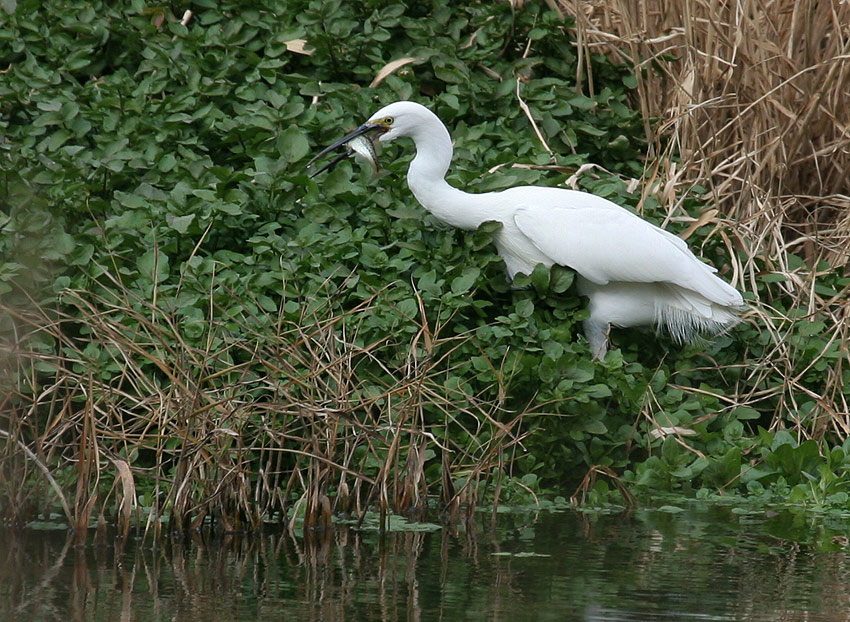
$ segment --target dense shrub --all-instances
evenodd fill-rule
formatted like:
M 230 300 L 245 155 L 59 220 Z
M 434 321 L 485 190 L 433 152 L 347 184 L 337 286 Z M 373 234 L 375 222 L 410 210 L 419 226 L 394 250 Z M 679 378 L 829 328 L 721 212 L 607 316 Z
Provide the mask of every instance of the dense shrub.
M 304 173 L 309 156 L 394 99 L 425 102 L 447 123 L 457 144 L 450 182 L 479 193 L 520 184 L 575 185 L 634 209 L 658 225 L 668 220 L 657 195 L 637 191 L 646 166 L 647 129 L 636 106 L 634 69 L 594 54 L 579 67 L 570 23 L 541 4 L 333 2 L 198 2 L 151 7 L 138 0 L 122 7 L 109 3 L 21 1 L 8 6 L 1 30 L 0 117 L 2 143 L 0 268 L 7 374 L 2 420 L 6 460 L 4 503 L 16 517 L 30 513 L 19 492 L 52 471 L 54 493 L 77 482 L 76 521 L 94 506 L 98 473 L 116 469 L 125 511 L 133 498 L 158 513 L 171 509 L 180 520 L 268 516 L 300 497 L 316 515 L 329 497 L 358 486 L 358 509 L 391 495 L 398 510 L 442 490 L 443 500 L 476 498 L 478 486 L 509 465 L 524 487 L 575 485 L 591 465 L 622 475 L 638 489 L 727 488 L 801 476 L 769 456 L 802 440 L 758 430 L 791 421 L 814 436 L 821 417 L 816 398 L 829 359 L 843 355 L 821 321 L 793 323 L 806 315 L 768 273 L 747 296 L 754 301 L 769 291 L 799 354 L 799 381 L 812 395 L 792 405 L 779 387 L 790 380 L 762 368 L 777 339 L 754 320 L 707 344 L 681 349 L 647 331 L 614 332 L 615 349 L 603 363 L 592 362 L 579 328 L 584 309 L 568 269 L 536 270 L 512 289 L 491 243 L 492 225 L 470 234 L 447 228 L 422 211 L 403 180 L 411 145 L 392 145 L 379 158 L 386 170 L 373 179 L 351 159 L 316 180 Z M 691 232 L 690 243 L 728 279 L 738 258 L 710 219 Z M 680 203 L 683 216 L 700 216 L 700 188 Z M 817 286 L 838 292 L 847 283 L 827 269 Z M 384 66 L 401 57 L 410 61 L 370 86 Z M 575 80 L 591 67 L 592 82 Z

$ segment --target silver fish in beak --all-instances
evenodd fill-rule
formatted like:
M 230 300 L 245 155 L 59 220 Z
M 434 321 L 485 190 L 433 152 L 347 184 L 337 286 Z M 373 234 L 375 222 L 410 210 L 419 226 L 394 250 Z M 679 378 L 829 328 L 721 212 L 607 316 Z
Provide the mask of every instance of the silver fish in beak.
M 349 134 L 322 150 L 308 163 L 306 168 L 310 169 L 316 161 L 326 154 L 345 146 L 344 151 L 336 156 L 327 164 L 310 175 L 311 178 L 327 170 L 331 170 L 338 163 L 353 153 L 360 156 L 370 163 L 373 174 L 378 173 L 379 165 L 374 144 L 367 134 L 371 131 L 387 131 L 383 128 L 370 123 L 365 123 Z
M 377 155 L 374 144 L 369 136 L 361 135 L 353 139 L 346 144 L 353 152 L 369 162 L 373 175 L 377 174 L 379 170 L 379 164 L 377 159 Z

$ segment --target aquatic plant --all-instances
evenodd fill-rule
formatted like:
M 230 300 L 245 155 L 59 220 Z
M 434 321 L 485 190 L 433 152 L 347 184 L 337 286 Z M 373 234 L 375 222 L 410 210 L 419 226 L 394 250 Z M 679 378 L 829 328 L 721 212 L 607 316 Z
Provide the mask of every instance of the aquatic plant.
M 0 279 L 2 392 L 0 396 L 0 507 L 6 520 L 21 521 L 57 510 L 79 527 L 102 515 L 130 524 L 244 528 L 269 520 L 325 524 L 334 512 L 406 512 L 429 504 L 455 517 L 459 509 L 586 482 L 576 498 L 611 501 L 619 491 L 704 490 L 779 496 L 805 472 L 815 478 L 803 497 L 811 504 L 841 491 L 844 460 L 836 457 L 848 430 L 843 212 L 847 137 L 821 125 L 824 118 L 846 126 L 846 66 L 837 61 L 848 20 L 818 12 L 811 28 L 835 33 L 818 50 L 784 45 L 802 74 L 773 74 L 757 18 L 717 22 L 743 35 L 717 40 L 695 27 L 659 41 L 674 12 L 650 13 L 637 29 L 620 4 L 569 17 L 570 4 L 420 4 L 268 1 L 148 5 L 22 1 L 0 5 L 0 129 Z M 349 129 L 383 101 L 426 100 L 453 129 L 457 155 L 449 180 L 482 192 L 524 183 L 576 186 L 615 200 L 679 234 L 746 292 L 753 308 L 745 324 L 702 348 L 680 350 L 639 334 L 617 333 L 606 361 L 594 363 L 579 331 L 583 310 L 568 270 L 538 270 L 510 289 L 487 224 L 471 235 L 443 227 L 419 210 L 403 183 L 407 155 L 384 153 L 381 192 L 356 165 L 344 161 L 318 185 L 303 173 L 312 150 Z M 602 39 L 596 20 L 605 12 L 619 39 Z M 750 97 L 715 125 L 732 93 Z M 800 111 L 809 125 L 787 125 L 783 110 Z M 681 0 L 694 16 L 707 8 L 698 0 Z M 801 76 L 817 87 L 799 99 Z M 731 55 L 748 70 L 725 69 Z M 792 164 L 824 173 L 798 175 Z M 716 101 L 709 85 L 727 90 Z

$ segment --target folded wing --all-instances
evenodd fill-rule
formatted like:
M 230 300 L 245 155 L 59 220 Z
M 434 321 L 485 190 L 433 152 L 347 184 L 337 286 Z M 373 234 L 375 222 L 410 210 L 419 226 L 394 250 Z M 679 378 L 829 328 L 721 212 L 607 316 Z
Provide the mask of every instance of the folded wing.
M 598 204 L 561 207 L 528 205 L 518 209 L 514 216 L 515 224 L 536 248 L 554 262 L 571 268 L 588 280 L 598 285 L 604 285 L 610 282 L 667 283 L 696 292 L 718 304 L 735 306 L 743 303 L 739 292 L 713 274 L 716 270 L 697 258 L 688 248 L 683 240 L 604 199 L 600 199 Z

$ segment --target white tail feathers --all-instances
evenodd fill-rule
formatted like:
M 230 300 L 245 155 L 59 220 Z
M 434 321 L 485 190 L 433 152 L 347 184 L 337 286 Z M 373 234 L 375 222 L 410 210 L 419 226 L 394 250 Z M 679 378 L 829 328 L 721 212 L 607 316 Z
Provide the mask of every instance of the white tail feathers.
M 589 298 L 589 317 L 584 321 L 585 334 L 589 341 L 595 358 L 602 359 L 607 351 L 608 326 L 626 327 L 642 325 L 655 325 L 657 330 L 669 333 L 673 340 L 680 343 L 694 342 L 700 339 L 701 334 L 716 334 L 737 323 L 744 306 L 740 293 L 714 275 L 709 274 L 710 279 L 701 279 L 704 288 L 700 292 L 672 283 L 611 282 L 601 286 L 578 277 L 578 291 Z
M 716 334 L 740 321 L 739 315 L 724 308 L 714 308 L 711 317 L 705 317 L 668 305 L 659 305 L 656 326 L 669 334 L 677 343 L 688 343 L 696 341 L 705 333 Z
M 677 343 L 686 343 L 698 340 L 703 333 L 716 334 L 740 321 L 739 313 L 743 307 L 743 301 L 739 292 L 716 277 L 712 279 L 724 287 L 713 293 L 715 300 L 720 299 L 723 303 L 716 302 L 697 292 L 670 284 L 665 284 L 666 296 L 655 298 L 655 324 L 658 329 L 664 329 Z

